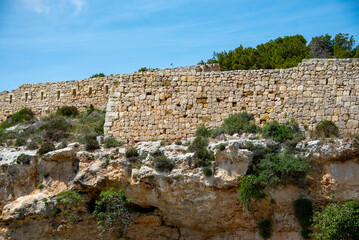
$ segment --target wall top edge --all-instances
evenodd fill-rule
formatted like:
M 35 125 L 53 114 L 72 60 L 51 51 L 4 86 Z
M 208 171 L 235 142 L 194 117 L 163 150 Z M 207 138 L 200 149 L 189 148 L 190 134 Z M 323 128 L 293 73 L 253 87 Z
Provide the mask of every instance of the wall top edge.
M 207 74 L 212 72 L 214 73 L 216 72 L 227 73 L 245 71 L 264 71 L 262 70 L 276 71 L 287 70 L 285 69 L 267 69 L 245 70 L 220 71 L 220 67 L 219 64 L 206 64 L 202 65 L 196 65 L 184 67 L 169 68 L 156 70 L 151 70 L 144 72 L 137 72 L 125 74 L 111 74 L 105 77 L 93 78 L 88 78 L 77 80 L 71 80 L 54 82 L 34 83 L 22 84 L 17 88 L 20 89 L 31 87 L 42 86 L 46 85 L 67 84 L 74 84 L 78 83 L 82 81 L 111 81 L 115 78 L 120 78 L 126 76 L 143 75 L 141 76 L 156 75 L 166 74 L 173 75 L 171 74 L 181 75 L 190 74 L 195 75 L 198 73 L 203 73 Z M 359 64 L 359 58 L 343 58 L 339 59 L 331 58 L 313 58 L 309 59 L 303 59 L 301 63 L 297 67 L 287 68 L 288 69 L 298 68 L 298 67 L 315 64 L 326 64 L 324 63 L 333 64 L 338 63 L 351 64 L 349 63 Z M 7 94 L 9 93 L 9 91 L 1 91 L 0 95 Z M 11 90 L 10 92 L 16 91 L 15 90 Z

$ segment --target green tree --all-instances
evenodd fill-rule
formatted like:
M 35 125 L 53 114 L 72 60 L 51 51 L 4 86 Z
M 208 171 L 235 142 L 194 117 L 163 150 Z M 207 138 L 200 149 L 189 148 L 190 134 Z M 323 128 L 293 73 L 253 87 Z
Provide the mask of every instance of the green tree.
M 347 34 L 340 33 L 336 35 L 333 42 L 334 42 L 333 46 L 334 56 L 338 58 L 349 58 L 354 56 L 352 49 L 353 45 L 354 45 L 355 41 L 353 36 L 348 34 Z
M 334 52 L 333 51 L 333 42 L 331 38 L 333 38 L 328 34 L 324 35 L 318 36 L 312 38 L 311 42 L 309 43 L 310 51 L 313 57 L 316 58 L 326 58 L 330 56 L 333 56 Z

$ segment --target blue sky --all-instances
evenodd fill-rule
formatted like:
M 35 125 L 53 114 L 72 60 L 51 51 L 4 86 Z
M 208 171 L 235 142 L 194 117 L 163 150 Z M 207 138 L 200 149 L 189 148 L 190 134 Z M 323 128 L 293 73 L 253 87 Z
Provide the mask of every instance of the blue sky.
M 220 51 L 232 49 L 240 45 L 256 47 L 256 45 L 278 37 L 301 34 L 309 41 L 312 37 L 328 33 L 334 35 L 340 32 L 352 34 L 359 44 L 359 0 L 300 0 L 285 1 L 227 0 L 126 0 L 0 0 L 0 91 L 13 89 L 24 83 L 51 82 L 86 78 L 95 73 L 103 72 L 107 75 L 133 72 L 144 66 L 151 67 L 168 68 L 172 62 L 174 66 L 187 66 L 196 64 L 201 60 L 211 58 L 213 51 Z

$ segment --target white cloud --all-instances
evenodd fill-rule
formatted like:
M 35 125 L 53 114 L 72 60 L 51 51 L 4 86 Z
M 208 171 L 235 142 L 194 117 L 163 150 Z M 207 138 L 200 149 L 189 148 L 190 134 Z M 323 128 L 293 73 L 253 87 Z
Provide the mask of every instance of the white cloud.
M 69 0 L 71 4 L 73 4 L 74 5 L 76 9 L 74 13 L 76 15 L 81 12 L 84 7 L 87 3 L 86 4 L 86 0 Z
M 84 8 L 87 4 L 86 0 L 22 0 L 23 3 L 25 7 L 26 8 L 30 10 L 40 14 L 45 13 L 56 12 L 71 11 L 75 15 L 79 14 Z
M 23 0 L 24 4 L 25 7 L 29 9 L 38 13 L 46 13 L 50 12 L 51 8 L 46 4 L 46 0 Z

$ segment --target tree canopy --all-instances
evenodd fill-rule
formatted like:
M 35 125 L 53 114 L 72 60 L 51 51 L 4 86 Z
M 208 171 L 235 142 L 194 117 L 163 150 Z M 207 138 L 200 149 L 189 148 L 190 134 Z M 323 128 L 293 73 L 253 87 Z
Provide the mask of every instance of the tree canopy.
M 355 42 L 354 37 L 347 34 L 339 33 L 333 39 L 329 34 L 313 37 L 310 43 L 307 46 L 307 40 L 301 35 L 280 37 L 262 44 L 257 45 L 256 48 L 248 47 L 246 48 L 241 45 L 233 50 L 218 52 L 213 52 L 213 57 L 205 62 L 203 60 L 198 64 L 211 63 L 219 63 L 222 71 L 242 69 L 266 69 L 287 68 L 296 66 L 305 58 L 325 58 L 329 57 L 346 58 L 359 57 L 359 47 L 353 48 Z

